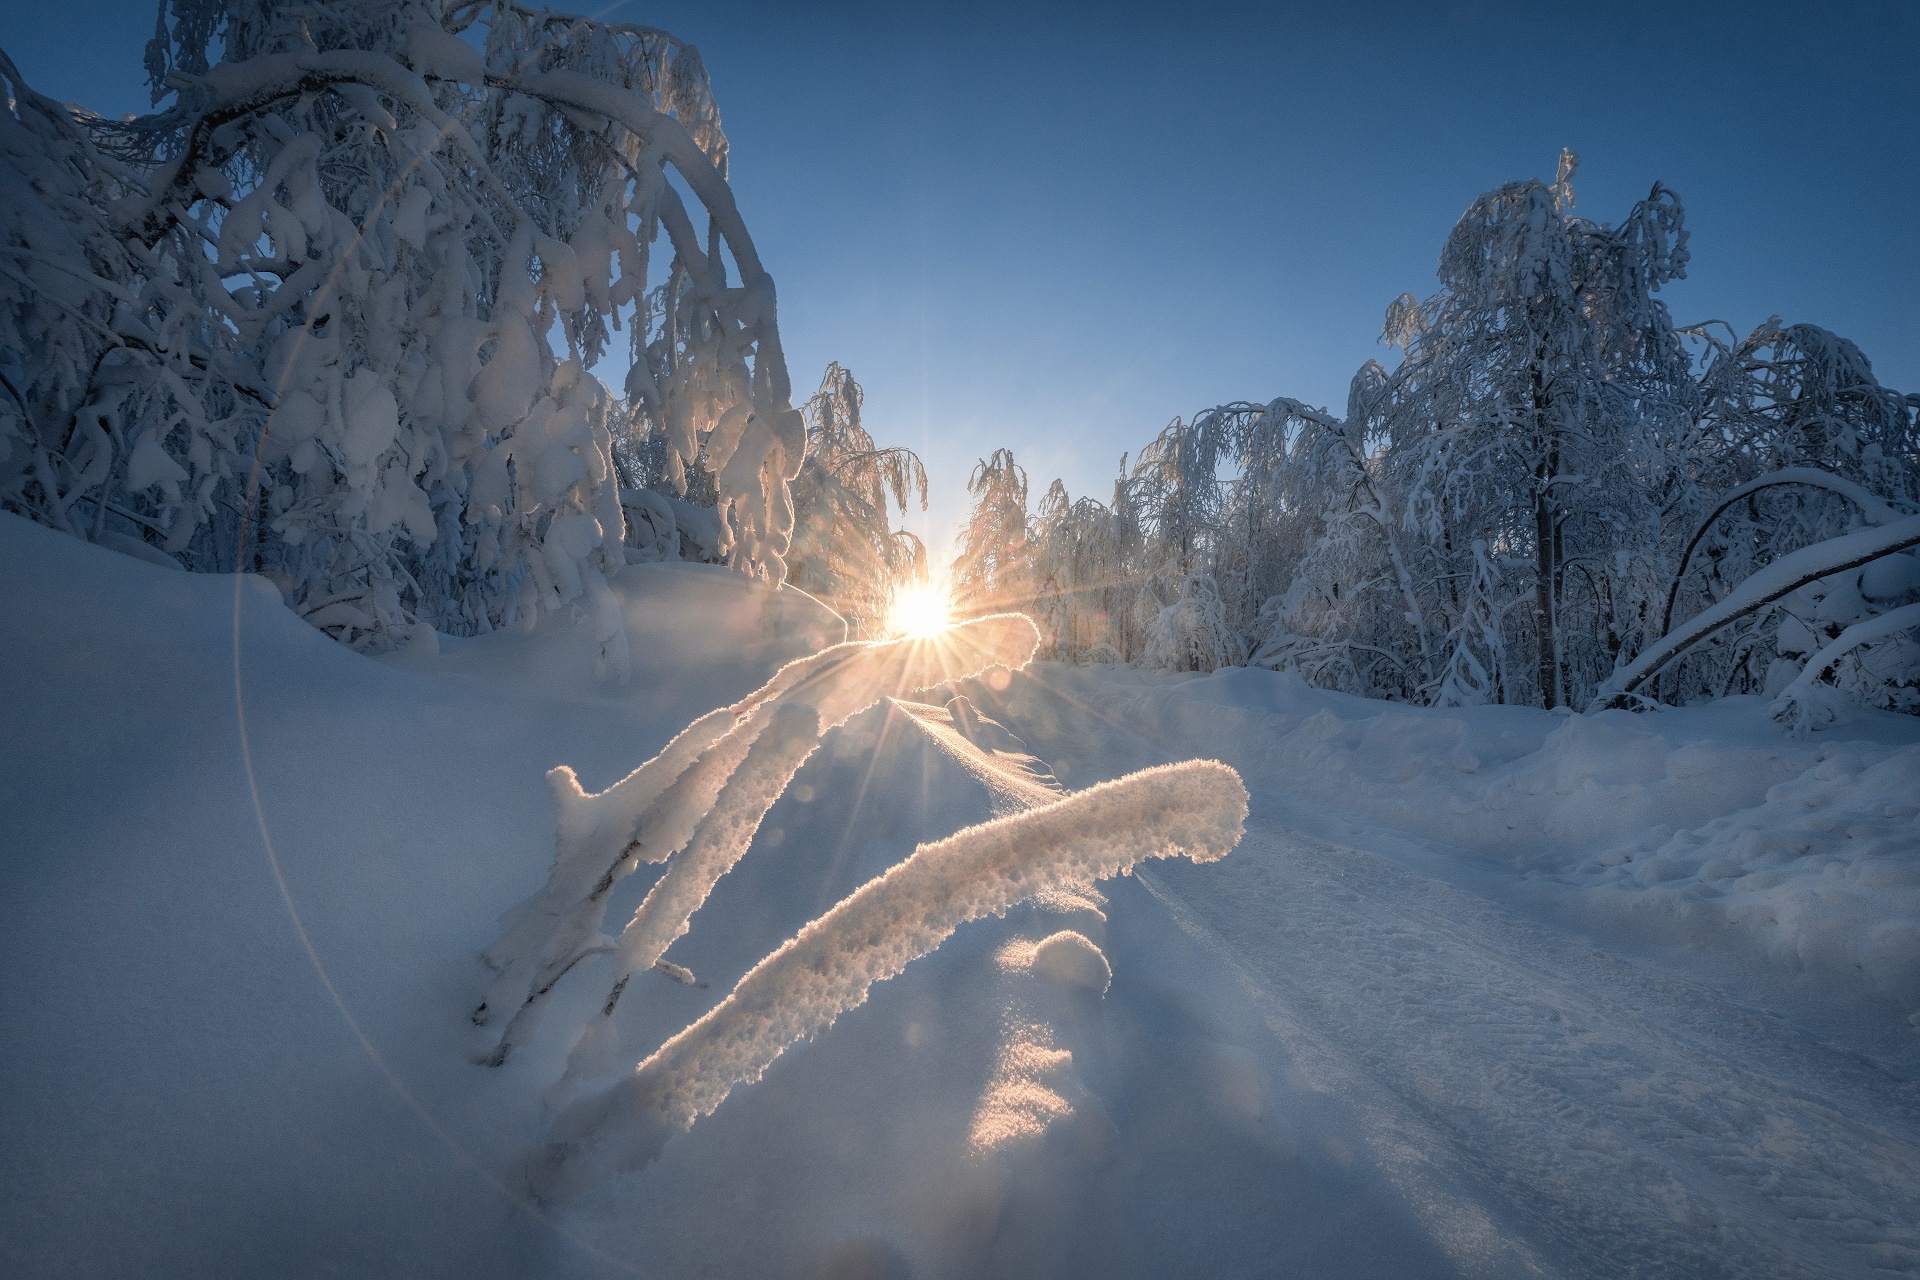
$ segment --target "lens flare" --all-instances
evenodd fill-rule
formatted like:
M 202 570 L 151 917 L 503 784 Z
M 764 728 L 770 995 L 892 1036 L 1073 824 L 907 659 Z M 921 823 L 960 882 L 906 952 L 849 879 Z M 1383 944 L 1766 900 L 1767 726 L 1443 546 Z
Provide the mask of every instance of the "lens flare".
M 889 610 L 888 627 L 893 635 L 916 636 L 929 635 L 945 629 L 951 622 L 948 598 L 944 591 L 928 585 L 917 585 L 902 589 L 895 596 Z

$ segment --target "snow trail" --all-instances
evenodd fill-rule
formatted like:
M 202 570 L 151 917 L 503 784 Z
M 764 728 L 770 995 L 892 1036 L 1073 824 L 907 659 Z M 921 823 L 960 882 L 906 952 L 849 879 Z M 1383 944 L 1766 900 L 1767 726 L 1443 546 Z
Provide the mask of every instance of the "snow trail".
M 1453 1226 L 1480 1217 L 1495 1228 L 1451 1249 L 1465 1271 L 1521 1274 L 1529 1259 L 1563 1274 L 1610 1276 L 1676 1269 L 1697 1275 L 1920 1274 L 1920 1088 L 1872 1063 L 1838 1053 L 1712 990 L 1549 933 L 1484 900 L 1401 870 L 1380 855 L 1299 837 L 1256 817 L 1240 852 L 1204 888 L 1158 873 L 1141 878 L 1175 925 L 1213 951 L 1260 1007 L 1278 1043 L 1316 1087 L 1336 1091 L 1359 1111 L 1388 1172 L 1443 1244 L 1463 1237 Z

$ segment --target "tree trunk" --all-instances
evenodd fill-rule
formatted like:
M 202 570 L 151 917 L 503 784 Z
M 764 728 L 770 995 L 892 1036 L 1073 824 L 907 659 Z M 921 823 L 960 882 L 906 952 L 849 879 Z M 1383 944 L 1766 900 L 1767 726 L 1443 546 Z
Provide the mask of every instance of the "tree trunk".
M 1557 591 L 1559 572 L 1559 534 L 1553 484 L 1558 470 L 1558 443 L 1551 428 L 1551 399 L 1543 371 L 1544 355 L 1538 355 L 1532 374 L 1532 398 L 1537 464 L 1535 472 L 1534 520 L 1536 548 L 1536 580 L 1534 610 L 1538 690 L 1542 706 L 1552 708 L 1561 705 L 1558 644 Z

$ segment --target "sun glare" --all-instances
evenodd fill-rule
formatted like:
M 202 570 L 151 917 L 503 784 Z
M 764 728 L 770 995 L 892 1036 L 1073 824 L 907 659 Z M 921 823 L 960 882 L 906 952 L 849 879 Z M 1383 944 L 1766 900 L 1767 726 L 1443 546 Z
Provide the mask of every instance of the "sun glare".
M 932 586 L 920 585 L 903 589 L 896 594 L 889 611 L 888 625 L 894 635 L 917 636 L 932 634 L 944 629 L 951 622 L 946 592 Z

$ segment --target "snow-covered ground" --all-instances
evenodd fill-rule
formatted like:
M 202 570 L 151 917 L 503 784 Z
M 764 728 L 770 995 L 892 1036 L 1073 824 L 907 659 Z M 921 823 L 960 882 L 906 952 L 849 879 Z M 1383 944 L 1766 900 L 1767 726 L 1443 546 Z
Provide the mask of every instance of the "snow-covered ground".
M 717 1003 L 751 965 L 921 842 L 1149 764 L 1212 756 L 1238 768 L 1253 798 L 1245 839 L 1223 862 L 1168 862 L 972 924 L 666 1145 L 657 1161 L 554 1204 L 527 1194 L 574 1032 L 599 1010 L 605 960 L 568 975 L 530 1040 L 498 1069 L 473 1064 L 495 919 L 541 884 L 555 847 L 549 767 L 571 764 L 589 791 L 612 784 L 702 713 L 746 694 L 783 662 L 841 639 L 836 620 L 806 600 L 698 566 L 635 566 L 620 581 L 635 669 L 625 686 L 594 679 L 592 627 L 554 619 L 532 634 L 422 643 L 383 661 L 356 656 L 293 618 L 266 583 L 171 572 L 0 515 L 0 824 L 0 1272 L 8 1275 L 405 1276 L 1858 1275 L 1920 1272 L 1920 721 L 1875 713 L 1793 740 L 1749 700 L 1652 715 L 1421 711 L 1326 694 L 1260 670 L 1184 678 L 1052 665 L 868 710 L 828 735 L 668 956 L 703 985 L 641 972 L 618 1006 L 616 1059 L 634 1063 Z M 647 889 L 645 867 L 616 891 L 616 923 Z

